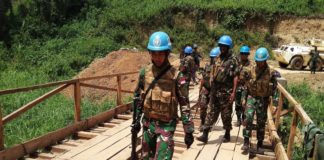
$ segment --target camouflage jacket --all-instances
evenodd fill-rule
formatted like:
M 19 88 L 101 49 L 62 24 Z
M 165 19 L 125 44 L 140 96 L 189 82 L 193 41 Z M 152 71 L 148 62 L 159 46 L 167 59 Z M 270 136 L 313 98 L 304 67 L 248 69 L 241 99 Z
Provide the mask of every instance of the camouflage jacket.
M 277 84 L 277 79 L 276 81 L 275 72 L 277 71 L 270 69 L 271 68 L 267 65 L 264 69 L 260 69 L 254 65 L 250 66 L 252 67 L 250 72 L 246 72 L 245 75 L 246 80 L 245 80 L 247 88 L 248 88 L 248 94 L 254 97 L 267 97 L 271 96 L 276 88 Z
M 201 82 L 201 87 L 203 87 L 209 91 L 210 91 L 211 86 L 210 85 L 210 81 L 211 73 L 213 66 L 214 65 L 206 64 L 202 75 L 203 77 L 202 81 Z
M 171 82 L 174 83 L 170 85 L 175 86 L 175 88 L 174 89 L 176 93 L 175 98 L 176 98 L 176 102 L 180 104 L 181 121 L 183 122 L 184 130 L 187 133 L 193 133 L 194 129 L 194 126 L 190 112 L 189 101 L 188 97 L 189 91 L 189 84 L 185 81 L 187 81 L 187 77 L 185 77 L 183 73 L 178 71 L 172 66 L 169 70 L 162 78 L 158 80 L 156 85 L 151 89 L 152 93 L 157 87 L 162 91 L 163 94 L 164 87 L 163 86 L 159 86 L 159 82 L 164 81 L 163 77 L 169 76 L 169 74 L 174 74 L 175 80 Z M 142 100 L 144 100 L 144 106 L 140 106 L 141 105 L 133 103 L 134 111 L 136 112 L 137 118 L 140 118 L 142 113 L 144 113 L 146 108 L 150 107 L 151 106 L 145 107 L 144 108 L 145 105 L 149 105 L 152 104 L 151 102 L 147 103 L 147 97 L 141 97 L 148 87 L 147 85 L 151 83 L 153 79 L 149 80 L 149 83 L 146 77 L 146 74 L 150 72 L 153 73 L 154 77 L 155 77 L 159 74 L 162 69 L 158 68 L 153 65 L 149 65 L 148 67 L 144 68 L 142 68 L 140 72 L 138 84 L 134 94 L 134 99 L 139 98 Z M 171 99 L 171 97 L 165 97 L 165 95 L 162 95 L 164 100 L 165 99 Z M 175 120 L 178 118 L 176 114 L 173 118 Z M 158 119 L 154 119 L 158 121 L 160 120 Z
M 244 63 L 241 60 L 239 63 L 239 67 L 237 68 L 238 70 L 239 75 L 238 82 L 238 87 L 244 87 L 246 78 L 245 77 L 247 73 L 251 72 L 252 66 L 252 65 L 256 65 L 254 64 L 249 60 Z
M 184 57 L 182 60 L 181 58 L 179 70 L 183 73 L 186 74 L 190 73 L 189 74 L 194 70 L 195 66 L 194 58 L 191 56 L 188 56 Z
M 238 61 L 236 57 L 231 53 L 230 53 L 226 56 L 220 57 L 216 60 L 212 75 L 212 87 L 213 89 L 222 88 L 226 88 L 226 90 L 229 90 L 233 88 L 234 83 L 234 78 L 239 75 L 238 68 Z

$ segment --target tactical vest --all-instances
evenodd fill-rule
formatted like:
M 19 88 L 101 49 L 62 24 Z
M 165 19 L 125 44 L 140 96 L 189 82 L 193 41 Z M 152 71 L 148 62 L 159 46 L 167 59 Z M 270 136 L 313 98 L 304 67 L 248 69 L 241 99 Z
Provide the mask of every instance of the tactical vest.
M 246 76 L 245 78 L 246 74 L 247 74 L 251 72 L 252 64 L 251 64 L 252 62 L 250 61 L 248 62 L 246 63 L 248 64 L 243 65 L 241 62 L 239 69 L 239 83 L 240 85 L 244 85 L 245 83 L 244 81 L 246 80 Z
M 271 80 L 270 68 L 268 67 L 263 71 L 261 71 L 257 74 L 262 74 L 261 76 L 257 75 L 256 71 L 257 67 L 253 65 L 250 73 L 250 77 L 251 79 L 247 81 L 247 87 L 250 95 L 256 97 L 268 97 L 273 94 L 272 93 L 273 83 L 269 80 Z M 257 77 L 258 76 L 260 77 Z
M 176 80 L 178 72 L 177 71 L 173 66 L 170 70 L 160 78 L 152 89 L 150 90 L 145 98 L 144 103 L 143 111 L 146 118 L 159 120 L 161 121 L 168 122 L 173 119 L 177 118 L 177 111 L 178 101 L 176 95 Z M 152 66 L 150 66 L 148 70 L 145 71 L 145 76 L 144 91 L 146 91 L 150 83 L 154 80 L 154 76 L 152 68 Z
M 235 75 L 235 73 L 237 62 L 236 58 L 232 55 L 229 55 L 231 56 L 223 60 L 220 58 L 217 59 L 215 63 L 214 67 L 212 71 L 213 82 L 217 84 L 221 84 L 222 85 L 226 84 L 227 87 L 231 87 L 233 84 L 233 79 Z

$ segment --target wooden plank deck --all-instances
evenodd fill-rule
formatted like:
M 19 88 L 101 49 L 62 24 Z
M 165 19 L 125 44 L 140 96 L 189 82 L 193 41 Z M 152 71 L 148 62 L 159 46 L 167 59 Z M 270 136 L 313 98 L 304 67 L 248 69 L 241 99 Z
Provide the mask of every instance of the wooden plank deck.
M 121 160 L 130 159 L 131 145 L 131 130 L 130 126 L 132 121 L 130 112 L 122 115 L 117 115 L 115 119 L 103 123 L 99 126 L 86 131 L 78 132 L 79 139 L 67 140 L 60 144 L 52 146 L 52 150 L 46 153 L 40 153 L 37 158 L 25 157 L 27 159 L 49 159 L 66 160 L 70 159 L 77 160 L 88 160 L 92 159 L 101 160 L 111 159 L 116 160 Z M 183 127 L 181 122 L 178 123 L 174 138 L 175 142 L 175 151 L 172 159 L 197 160 L 210 160 L 214 159 L 219 160 L 245 160 L 249 159 L 248 155 L 242 154 L 241 148 L 243 144 L 242 126 L 238 127 L 235 126 L 237 120 L 234 112 L 232 120 L 233 128 L 231 132 L 231 141 L 228 143 L 222 143 L 222 139 L 225 132 L 222 127 L 223 124 L 220 118 L 218 119 L 209 135 L 209 140 L 207 144 L 204 144 L 196 140 L 194 142 L 190 149 L 187 149 L 184 140 L 184 136 Z M 195 130 L 194 135 L 195 138 L 201 135 L 198 130 L 200 124 L 199 111 L 196 113 L 196 108 L 192 108 L 192 115 L 194 115 Z M 190 86 L 190 90 L 189 101 L 198 101 L 198 95 L 199 85 L 195 86 Z M 138 153 L 140 153 L 141 145 L 139 144 L 137 148 Z M 138 136 L 141 140 L 142 131 L 141 131 Z M 262 159 L 259 155 L 256 159 Z M 196 103 L 192 103 L 190 105 L 192 106 Z

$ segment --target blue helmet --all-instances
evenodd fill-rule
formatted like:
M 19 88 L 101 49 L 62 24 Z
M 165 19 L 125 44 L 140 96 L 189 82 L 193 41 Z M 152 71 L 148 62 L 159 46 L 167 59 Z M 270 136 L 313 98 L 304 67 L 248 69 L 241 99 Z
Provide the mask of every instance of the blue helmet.
M 149 41 L 147 47 L 148 50 L 153 51 L 162 51 L 171 50 L 172 48 L 171 42 L 169 37 L 167 33 L 160 31 L 154 33 L 150 36 Z
M 186 55 L 190 55 L 193 51 L 192 47 L 188 46 L 186 48 L 185 46 L 184 52 Z
M 242 46 L 240 49 L 240 54 L 247 55 L 251 54 L 250 53 L 250 48 L 247 46 Z
M 215 57 L 219 56 L 220 54 L 220 48 L 218 47 L 214 48 L 210 51 L 210 57 L 214 58 Z
M 219 40 L 218 42 L 218 46 L 220 44 L 229 46 L 229 48 L 232 48 L 233 47 L 233 43 L 231 37 L 227 35 L 223 35 Z
M 254 61 L 260 62 L 265 61 L 269 58 L 269 54 L 267 49 L 263 47 L 262 47 L 258 49 L 257 48 L 255 55 L 254 59 L 256 60 Z

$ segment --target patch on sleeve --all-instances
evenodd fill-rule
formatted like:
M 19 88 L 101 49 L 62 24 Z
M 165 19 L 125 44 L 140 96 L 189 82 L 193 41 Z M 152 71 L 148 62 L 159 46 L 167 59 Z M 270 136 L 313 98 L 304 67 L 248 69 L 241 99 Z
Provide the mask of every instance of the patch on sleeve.
M 182 85 L 186 83 L 186 78 L 185 77 L 181 77 L 179 80 L 179 83 Z

